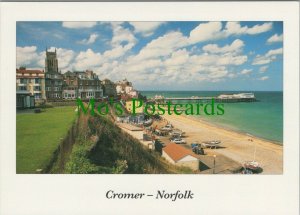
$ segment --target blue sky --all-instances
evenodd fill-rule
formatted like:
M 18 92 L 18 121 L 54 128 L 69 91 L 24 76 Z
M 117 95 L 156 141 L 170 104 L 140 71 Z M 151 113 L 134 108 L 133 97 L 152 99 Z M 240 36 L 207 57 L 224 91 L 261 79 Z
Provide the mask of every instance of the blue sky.
M 254 91 L 259 90 L 282 90 L 283 80 L 283 22 L 223 22 L 17 22 L 17 67 L 22 66 L 29 68 L 35 68 L 44 69 L 45 50 L 47 46 L 51 50 L 57 49 L 59 68 L 63 73 L 67 71 L 91 69 L 97 73 L 100 79 L 108 78 L 114 81 L 126 78 L 133 82 L 135 88 L 139 90 L 246 90 Z

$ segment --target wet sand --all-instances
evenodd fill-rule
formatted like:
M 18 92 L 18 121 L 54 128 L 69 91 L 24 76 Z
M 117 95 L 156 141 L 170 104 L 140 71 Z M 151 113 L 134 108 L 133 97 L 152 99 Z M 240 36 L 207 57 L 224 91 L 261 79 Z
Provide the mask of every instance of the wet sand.
M 283 174 L 283 147 L 270 141 L 265 140 L 244 134 L 232 131 L 218 127 L 212 124 L 199 119 L 197 119 L 187 116 L 179 116 L 174 114 L 172 115 L 164 115 L 163 117 L 175 127 L 185 132 L 187 144 L 197 141 L 201 143 L 202 141 L 219 140 L 221 141 L 220 148 L 216 149 L 205 149 L 205 152 L 209 155 L 220 155 L 225 156 L 241 164 L 241 165 L 246 161 L 254 160 L 254 153 L 255 155 L 255 160 L 259 162 L 264 171 L 260 174 Z

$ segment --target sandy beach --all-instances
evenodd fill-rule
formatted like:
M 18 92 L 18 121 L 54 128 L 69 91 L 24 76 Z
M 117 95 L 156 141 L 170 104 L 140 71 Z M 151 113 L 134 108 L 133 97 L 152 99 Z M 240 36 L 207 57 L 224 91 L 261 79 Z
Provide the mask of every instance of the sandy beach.
M 259 162 L 264 171 L 260 174 L 283 174 L 283 146 L 259 138 L 221 128 L 199 119 L 200 120 L 187 116 L 179 116 L 174 114 L 172 115 L 164 115 L 163 117 L 175 127 L 185 132 L 187 144 L 197 141 L 200 143 L 203 141 L 216 140 L 221 140 L 221 147 L 217 149 L 205 149 L 206 155 L 219 155 L 224 156 L 242 165 L 246 161 L 254 160 L 254 152 L 256 149 L 255 160 Z

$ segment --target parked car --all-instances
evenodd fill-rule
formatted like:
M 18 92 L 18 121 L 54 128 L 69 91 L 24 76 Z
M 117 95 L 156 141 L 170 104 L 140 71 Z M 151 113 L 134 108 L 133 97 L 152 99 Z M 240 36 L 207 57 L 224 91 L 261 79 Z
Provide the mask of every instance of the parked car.
M 161 128 L 161 130 L 166 131 L 172 131 L 173 126 L 171 124 L 167 124 L 167 125 Z
M 172 131 L 169 133 L 169 134 L 174 137 L 180 137 L 180 138 L 184 136 L 184 132 L 181 131 L 177 129 Z
M 159 130 L 166 131 L 171 131 L 173 129 L 168 127 L 167 127 L 163 127 Z
M 217 149 L 215 148 L 219 148 L 221 141 L 215 140 L 211 140 L 213 141 L 203 141 L 202 144 L 204 146 L 207 148 L 213 149 L 213 148 Z
M 170 141 L 177 144 L 184 144 L 187 142 L 183 139 L 179 138 L 175 138 Z
M 181 136 L 179 135 L 174 135 L 176 134 L 172 135 L 171 136 L 169 139 L 170 140 L 177 139 L 181 139 Z

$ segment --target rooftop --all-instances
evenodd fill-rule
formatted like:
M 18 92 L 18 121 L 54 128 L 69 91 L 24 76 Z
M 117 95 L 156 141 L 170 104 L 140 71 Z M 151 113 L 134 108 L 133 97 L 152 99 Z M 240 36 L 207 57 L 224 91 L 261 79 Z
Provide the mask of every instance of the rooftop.
M 34 70 L 20 69 L 16 69 L 16 72 L 19 73 L 32 73 L 30 74 L 35 73 L 44 73 L 44 71 L 40 70 Z
M 165 148 L 164 146 L 163 151 L 169 155 L 174 161 L 177 161 L 189 155 L 196 158 L 190 151 L 183 147 L 179 145 L 174 143 L 169 143 Z

